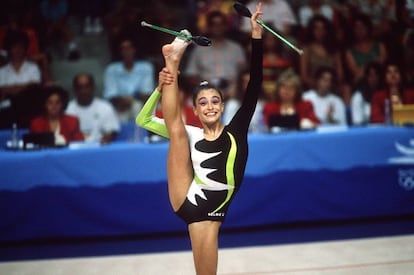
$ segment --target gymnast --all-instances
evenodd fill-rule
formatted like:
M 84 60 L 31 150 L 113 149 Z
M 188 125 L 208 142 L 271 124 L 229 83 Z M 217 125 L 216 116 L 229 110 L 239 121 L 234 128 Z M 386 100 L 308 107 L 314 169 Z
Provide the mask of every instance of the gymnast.
M 136 119 L 137 124 L 150 131 L 169 139 L 169 147 L 167 163 L 168 189 L 170 202 L 175 213 L 187 224 L 192 248 L 195 269 L 197 274 L 216 274 L 218 259 L 218 236 L 220 227 L 225 218 L 229 205 L 239 189 L 242 182 L 248 155 L 248 144 L 247 139 L 249 125 L 254 112 L 262 84 L 262 27 L 255 21 L 262 15 L 262 7 L 260 2 L 256 7 L 256 11 L 251 17 L 251 40 L 252 52 L 250 64 L 250 79 L 240 108 L 227 126 L 222 123 L 222 115 L 224 108 L 223 98 L 222 94 L 218 89 L 206 82 L 202 82 L 193 95 L 194 111 L 201 121 L 203 128 L 183 124 L 178 88 L 178 75 L 180 61 L 190 41 L 177 36 L 173 42 L 162 47 L 162 51 L 165 61 L 165 67 L 160 71 L 158 87 L 154 91 L 141 110 Z M 155 117 L 155 110 L 160 98 L 163 115 L 163 119 Z M 183 30 L 186 34 L 190 35 L 187 31 Z

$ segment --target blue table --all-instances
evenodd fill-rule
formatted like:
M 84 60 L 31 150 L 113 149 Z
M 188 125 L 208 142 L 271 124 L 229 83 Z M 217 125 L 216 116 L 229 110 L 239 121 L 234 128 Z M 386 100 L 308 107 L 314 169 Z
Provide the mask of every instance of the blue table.
M 414 214 L 414 128 L 372 126 L 327 133 L 313 132 L 271 134 L 256 134 L 249 137 L 250 151 L 244 182 L 230 209 L 224 225 L 226 229 L 294 222 L 337 220 L 398 215 Z M 121 236 L 186 231 L 186 226 L 173 213 L 168 201 L 166 174 L 167 143 L 147 144 L 141 143 L 118 142 L 107 146 L 76 149 L 53 149 L 26 152 L 0 151 L 0 241 L 12 241 L 49 238 L 110 236 Z

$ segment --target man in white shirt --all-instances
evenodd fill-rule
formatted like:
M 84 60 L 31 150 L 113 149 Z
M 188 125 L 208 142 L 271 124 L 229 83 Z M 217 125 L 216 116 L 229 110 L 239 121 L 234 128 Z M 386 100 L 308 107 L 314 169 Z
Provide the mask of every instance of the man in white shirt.
M 346 114 L 345 105 L 343 101 L 339 96 L 335 95 L 332 91 L 334 80 L 335 75 L 332 69 L 326 67 L 322 67 L 317 70 L 315 77 L 316 82 L 315 88 L 308 91 L 303 94 L 303 99 L 310 101 L 313 105 L 315 113 L 322 125 L 347 125 Z
M 107 67 L 104 74 L 104 89 L 103 94 L 104 98 L 111 101 L 114 106 L 118 116 L 121 122 L 131 121 L 135 120 L 136 116 L 140 110 L 142 105 L 154 89 L 155 87 L 154 77 L 155 71 L 154 65 L 150 62 L 145 60 L 136 60 L 136 48 L 132 39 L 128 37 L 121 37 L 118 44 L 120 53 L 121 61 L 110 63 Z
M 65 113 L 74 115 L 79 118 L 81 131 L 83 132 L 86 141 L 93 142 L 108 143 L 114 140 L 121 128 L 119 120 L 113 107 L 109 102 L 103 99 L 95 97 L 95 88 L 93 76 L 86 73 L 80 73 L 73 78 L 73 87 L 76 98 L 70 101 Z
M 31 99 L 36 97 L 31 89 L 27 89 L 34 84 L 40 84 L 41 80 L 41 72 L 36 64 L 27 60 L 26 55 L 29 41 L 27 35 L 23 32 L 15 31 L 7 34 L 5 38 L 5 48 L 7 51 L 9 61 L 7 64 L 0 68 L 0 127 L 2 128 L 12 126 L 8 125 L 15 122 L 24 124 L 28 122 L 24 118 L 34 112 L 34 103 Z M 26 110 L 24 114 L 16 110 Z M 32 106 L 25 107 L 29 101 Z M 25 106 L 16 106 L 22 104 Z M 23 127 L 28 125 L 19 125 Z

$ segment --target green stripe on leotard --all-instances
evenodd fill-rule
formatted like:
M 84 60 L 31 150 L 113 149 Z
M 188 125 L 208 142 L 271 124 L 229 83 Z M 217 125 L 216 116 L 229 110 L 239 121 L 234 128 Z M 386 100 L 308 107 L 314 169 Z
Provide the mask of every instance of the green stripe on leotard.
M 227 184 L 232 187 L 234 187 L 235 186 L 234 169 L 237 151 L 237 147 L 235 139 L 231 133 L 227 132 L 228 135 L 231 141 L 231 146 L 226 163 L 226 172 Z M 225 201 L 217 208 L 212 212 L 215 213 L 219 211 L 223 206 L 227 204 L 227 203 L 231 198 L 233 194 L 234 190 L 234 188 L 229 188 L 228 191 Z

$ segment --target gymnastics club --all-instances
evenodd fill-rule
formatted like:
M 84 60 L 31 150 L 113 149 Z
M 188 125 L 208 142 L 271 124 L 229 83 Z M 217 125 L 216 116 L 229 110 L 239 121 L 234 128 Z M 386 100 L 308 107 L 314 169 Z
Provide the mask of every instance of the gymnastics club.
M 303 54 L 303 50 L 297 48 L 297 47 L 287 40 L 282 36 L 266 25 L 262 20 L 256 19 L 256 22 L 264 28 L 282 41 L 293 49 L 299 54 L 301 55 Z M 252 15 L 250 11 L 247 7 L 242 4 L 238 2 L 236 2 L 233 6 L 236 11 L 237 11 L 239 15 L 241 15 L 245 17 L 251 18 Z
M 191 40 L 197 44 L 197 45 L 204 46 L 211 46 L 212 41 L 208 38 L 203 36 L 195 36 L 187 35 L 187 34 L 175 31 L 162 27 L 157 26 L 152 24 L 150 24 L 144 21 L 142 21 L 140 26 L 147 27 L 160 31 L 179 37 L 180 37 L 188 41 Z

